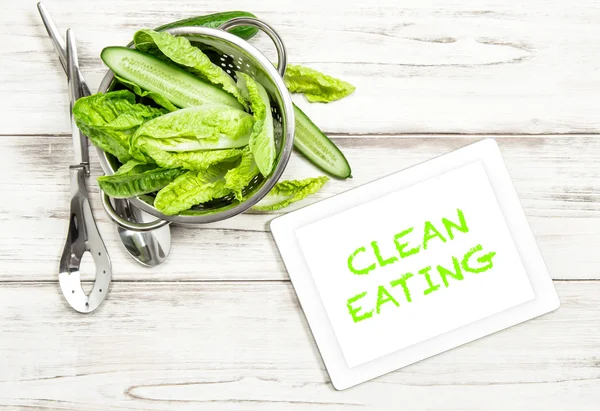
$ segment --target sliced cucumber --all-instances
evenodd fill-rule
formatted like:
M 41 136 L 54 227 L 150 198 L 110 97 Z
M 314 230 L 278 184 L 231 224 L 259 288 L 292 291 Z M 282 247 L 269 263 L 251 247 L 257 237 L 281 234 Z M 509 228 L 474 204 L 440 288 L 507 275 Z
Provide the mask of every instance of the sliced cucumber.
M 351 176 L 351 168 L 345 156 L 333 142 L 294 104 L 295 124 L 295 131 L 294 146 L 314 164 L 326 172 L 338 178 L 347 178 Z
M 159 59 L 136 50 L 125 47 L 107 47 L 101 52 L 101 57 L 105 64 L 117 75 L 138 85 L 143 89 L 160 94 L 177 106 L 182 108 L 196 106 L 204 104 L 222 104 L 240 109 L 244 109 L 236 98 L 224 91 L 199 79 L 181 68 L 169 64 Z

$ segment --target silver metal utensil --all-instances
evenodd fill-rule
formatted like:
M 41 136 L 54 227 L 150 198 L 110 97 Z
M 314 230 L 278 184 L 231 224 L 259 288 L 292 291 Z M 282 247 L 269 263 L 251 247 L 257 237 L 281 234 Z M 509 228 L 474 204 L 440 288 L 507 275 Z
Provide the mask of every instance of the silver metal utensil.
M 170 251 L 171 241 L 170 229 L 166 220 L 163 225 L 150 231 L 141 232 L 126 229 L 118 225 L 118 233 L 122 243 L 133 259 L 142 265 L 150 267 L 158 265 L 165 261 L 168 256 Z M 60 61 L 65 71 L 67 71 L 67 62 L 65 42 L 57 27 L 43 3 L 39 2 L 37 6 L 43 22 L 56 51 Z M 114 199 L 115 209 L 119 214 L 127 220 L 136 223 L 144 223 L 144 213 L 137 208 L 131 205 L 129 201 L 122 199 Z M 78 68 L 77 70 L 83 97 L 84 96 L 90 95 L 90 91 Z M 87 140 L 83 146 L 87 149 Z
M 85 181 L 85 177 L 89 174 L 89 157 L 87 139 L 80 131 L 75 123 L 72 113 L 73 103 L 82 97 L 84 92 L 80 78 L 78 66 L 77 52 L 73 32 L 69 29 L 67 33 L 66 47 L 67 51 L 66 56 L 72 130 L 75 160 L 75 164 L 69 167 L 71 191 L 70 213 L 68 235 L 60 262 L 59 283 L 63 294 L 72 308 L 81 313 L 90 313 L 100 306 L 107 294 L 111 280 L 112 272 L 110 260 L 105 246 L 98 231 L 89 202 Z M 96 269 L 96 275 L 93 287 L 89 295 L 85 293 L 81 285 L 80 265 L 82 256 L 86 252 L 90 252 L 94 261 Z
M 117 226 L 119 236 L 123 245 L 133 259 L 144 266 L 151 267 L 156 266 L 164 262 L 167 258 L 170 252 L 171 240 L 170 228 L 166 222 L 164 226 L 147 231 L 134 231 Z M 143 212 L 136 207 L 132 206 L 127 200 L 118 201 L 114 198 L 115 208 L 116 212 L 127 220 L 137 223 L 141 223 L 145 221 Z M 154 220 L 153 216 L 147 220 Z

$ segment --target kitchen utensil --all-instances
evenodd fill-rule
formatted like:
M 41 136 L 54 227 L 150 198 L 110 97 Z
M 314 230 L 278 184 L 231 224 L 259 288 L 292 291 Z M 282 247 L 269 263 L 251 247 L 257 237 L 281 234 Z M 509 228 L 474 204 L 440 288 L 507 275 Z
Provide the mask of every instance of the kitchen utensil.
M 122 243 L 133 259 L 141 264 L 149 267 L 158 265 L 165 261 L 169 253 L 171 242 L 170 230 L 166 221 L 163 226 L 147 232 L 133 231 L 117 226 L 118 233 Z M 57 27 L 43 3 L 39 2 L 37 6 L 43 22 L 52 41 L 62 66 L 66 74 L 67 64 L 65 42 Z M 131 221 L 140 223 L 144 222 L 144 216 L 140 210 L 132 206 L 127 200 L 121 199 L 114 199 L 115 208 L 118 213 Z M 84 96 L 90 95 L 89 89 L 80 72 L 78 72 Z
M 117 230 L 122 243 L 132 258 L 142 265 L 149 267 L 153 267 L 159 265 L 165 261 L 169 255 L 171 243 L 171 236 L 169 224 L 165 221 L 165 225 L 153 229 L 149 231 L 137 231 L 126 229 L 117 224 Z M 116 212 L 129 221 L 140 223 L 144 222 L 144 213 L 140 210 L 130 204 L 127 200 L 117 199 L 113 199 Z
M 241 71 L 253 77 L 264 86 L 270 98 L 274 121 L 275 138 L 277 154 L 277 164 L 271 175 L 265 178 L 258 175 L 244 192 L 248 199 L 240 204 L 230 195 L 203 205 L 194 206 L 191 211 L 196 215 L 184 215 L 170 216 L 164 215 L 151 205 L 154 198 L 148 196 L 131 198 L 131 203 L 142 210 L 157 217 L 156 221 L 143 224 L 128 221 L 120 216 L 112 207 L 108 196 L 103 193 L 103 204 L 110 218 L 123 227 L 132 230 L 151 230 L 166 220 L 183 225 L 191 226 L 223 220 L 244 212 L 266 195 L 276 183 L 285 169 L 293 147 L 294 117 L 292 102 L 282 78 L 285 73 L 287 62 L 285 48 L 279 35 L 267 24 L 257 19 L 249 18 L 237 18 L 227 22 L 218 29 L 199 27 L 184 27 L 166 30 L 171 34 L 177 36 L 184 36 L 203 51 L 214 63 L 220 66 L 228 73 L 235 77 L 235 71 Z M 246 41 L 225 31 L 238 26 L 255 26 L 265 32 L 274 41 L 278 56 L 277 70 L 264 55 Z M 102 168 L 107 175 L 113 174 L 119 166 L 118 160 L 99 149 L 98 154 Z M 99 92 L 105 92 L 119 84 L 114 81 L 114 75 L 110 70 L 104 78 L 99 88 Z
M 80 77 L 76 46 L 73 32 L 69 29 L 66 38 L 66 57 L 72 132 L 74 148 L 75 164 L 70 166 L 71 201 L 68 234 L 60 262 L 59 283 L 63 294 L 72 308 L 79 312 L 89 313 L 95 310 L 104 300 L 107 294 L 111 280 L 112 270 L 110 260 L 105 246 L 98 231 L 89 202 L 85 181 L 85 177 L 89 175 L 89 158 L 87 138 L 82 134 L 75 123 L 72 113 L 73 104 L 84 95 L 85 90 Z M 94 260 L 96 271 L 95 281 L 89 296 L 85 293 L 81 285 L 80 267 L 82 257 L 85 252 L 89 252 Z

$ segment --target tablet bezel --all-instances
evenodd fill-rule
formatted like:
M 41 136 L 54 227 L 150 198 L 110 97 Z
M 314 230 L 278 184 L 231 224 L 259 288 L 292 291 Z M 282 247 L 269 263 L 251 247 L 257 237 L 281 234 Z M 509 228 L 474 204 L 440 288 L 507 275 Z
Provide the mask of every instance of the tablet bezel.
M 271 230 L 334 387 L 342 390 L 501 330 L 557 309 L 560 302 L 553 283 L 503 160 L 495 139 L 488 138 L 337 195 L 272 220 Z M 482 162 L 503 215 L 528 276 L 536 297 L 528 302 L 368 362 L 352 368 L 348 367 L 296 237 L 295 230 L 330 216 L 474 162 L 478 160 Z

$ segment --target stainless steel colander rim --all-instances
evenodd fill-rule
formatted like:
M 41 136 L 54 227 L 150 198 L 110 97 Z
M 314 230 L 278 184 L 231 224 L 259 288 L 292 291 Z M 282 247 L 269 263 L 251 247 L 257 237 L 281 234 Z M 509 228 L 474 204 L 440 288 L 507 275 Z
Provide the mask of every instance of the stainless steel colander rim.
M 249 199 L 233 207 L 210 214 L 189 216 L 185 215 L 168 216 L 161 213 L 155 208 L 137 197 L 127 199 L 136 207 L 160 219 L 184 225 L 204 224 L 224 220 L 244 212 L 261 200 L 273 187 L 282 175 L 289 160 L 293 148 L 294 128 L 294 112 L 291 97 L 278 71 L 266 57 L 256 48 L 244 40 L 223 30 L 203 27 L 178 27 L 180 28 L 165 30 L 171 34 L 191 37 L 198 35 L 215 37 L 229 42 L 245 50 L 255 58 L 262 68 L 273 80 L 281 97 L 282 105 L 280 111 L 285 123 L 285 128 L 283 132 L 284 143 L 282 149 L 281 154 L 274 170 L 259 190 Z M 101 166 L 105 174 L 112 175 L 116 171 L 112 166 L 105 152 L 96 147 Z M 99 92 L 106 92 L 114 79 L 113 71 L 108 70 L 99 87 Z

